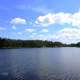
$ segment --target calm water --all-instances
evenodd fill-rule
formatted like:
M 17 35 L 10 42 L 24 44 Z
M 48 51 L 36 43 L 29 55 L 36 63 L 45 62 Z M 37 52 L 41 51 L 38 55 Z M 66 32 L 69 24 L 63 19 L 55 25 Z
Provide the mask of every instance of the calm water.
M 80 48 L 26 48 L 24 49 L 0 49 L 0 80 L 80 80 Z

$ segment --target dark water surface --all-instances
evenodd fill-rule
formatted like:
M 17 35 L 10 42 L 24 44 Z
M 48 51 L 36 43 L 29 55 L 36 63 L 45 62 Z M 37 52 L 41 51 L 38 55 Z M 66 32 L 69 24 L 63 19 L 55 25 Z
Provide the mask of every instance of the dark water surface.
M 80 80 L 80 48 L 26 48 L 24 49 L 0 49 L 0 80 Z

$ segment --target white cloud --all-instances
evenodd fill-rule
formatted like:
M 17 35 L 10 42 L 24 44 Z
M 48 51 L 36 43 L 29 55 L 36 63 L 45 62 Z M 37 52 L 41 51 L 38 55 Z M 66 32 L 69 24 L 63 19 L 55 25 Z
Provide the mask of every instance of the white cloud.
M 66 43 L 73 43 L 80 42 L 80 30 L 75 28 L 65 28 L 59 31 L 55 34 L 54 33 L 52 38 L 54 39 L 52 40 L 59 41 Z
M 58 23 L 61 24 L 66 23 L 70 23 L 71 22 L 69 17 L 70 17 L 71 14 L 67 13 L 60 12 L 58 13 L 50 13 L 43 16 L 39 16 L 35 22 L 37 25 L 48 26 L 52 24 Z
M 72 24 L 70 25 L 80 27 L 80 11 L 73 13 L 66 13 L 62 12 L 54 13 L 49 13 L 45 15 L 41 16 L 38 16 L 36 21 L 35 22 L 36 25 L 44 26 L 48 26 L 52 24 L 61 24 L 59 25 L 67 23 L 68 24 Z
M 13 25 L 24 24 L 26 24 L 26 20 L 22 18 L 14 18 L 9 22 Z
M 12 29 L 16 29 L 16 25 L 25 24 L 26 24 L 26 20 L 22 18 L 13 18 L 10 22 L 11 26 L 12 24 Z
M 48 29 L 43 29 L 39 32 L 44 32 L 44 33 L 48 32 Z
M 71 22 L 72 20 L 71 24 L 72 22 L 72 26 L 76 26 L 80 27 L 80 11 L 77 12 L 73 14 L 71 20 L 72 18 Z
M 65 28 L 63 29 L 62 29 L 53 34 L 54 33 L 50 34 L 49 33 L 46 37 L 46 34 L 40 34 L 32 35 L 32 38 L 35 39 L 41 40 L 45 40 L 54 41 L 52 42 L 58 41 L 64 43 L 69 43 L 67 44 L 71 43 L 75 43 L 80 42 L 80 29 L 72 28 Z
M 35 29 L 31 29 L 29 28 L 30 29 L 25 29 L 26 32 L 30 32 L 30 33 L 35 31 Z
M 0 31 L 3 31 L 7 29 L 3 27 L 0 27 Z

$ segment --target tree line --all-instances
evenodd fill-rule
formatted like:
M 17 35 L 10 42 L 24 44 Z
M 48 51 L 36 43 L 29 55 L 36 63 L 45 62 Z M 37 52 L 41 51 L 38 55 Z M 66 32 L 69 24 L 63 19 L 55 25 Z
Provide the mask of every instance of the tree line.
M 32 47 L 30 48 L 38 47 L 36 48 L 43 47 L 80 47 L 80 42 L 76 44 L 67 44 L 69 45 L 65 44 L 64 44 L 60 42 L 56 42 L 48 41 L 44 40 L 46 41 L 38 40 L 16 40 L 12 39 L 0 38 L 0 48 L 25 48 Z

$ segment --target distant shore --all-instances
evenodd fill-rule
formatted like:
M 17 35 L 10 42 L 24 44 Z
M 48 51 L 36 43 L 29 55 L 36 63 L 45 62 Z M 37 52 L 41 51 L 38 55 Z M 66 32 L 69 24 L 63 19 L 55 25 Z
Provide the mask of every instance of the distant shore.
M 47 40 L 43 41 L 44 40 L 16 40 L 12 39 L 0 38 L 0 49 L 10 49 L 14 48 L 18 49 L 23 48 L 47 48 L 52 47 L 50 48 L 57 47 L 80 47 L 80 42 L 79 42 L 75 44 L 74 43 L 70 44 L 65 44 L 61 42 L 45 41 Z

